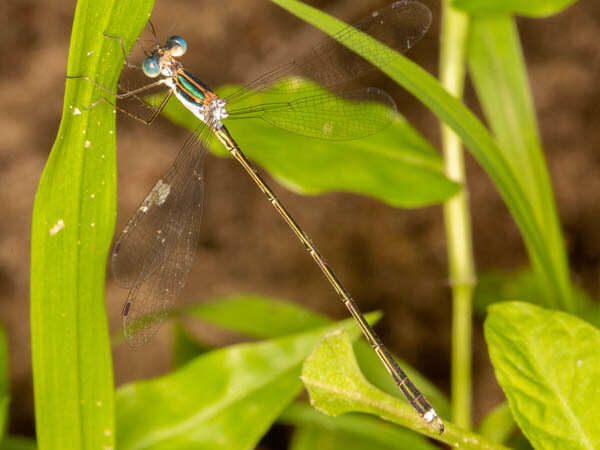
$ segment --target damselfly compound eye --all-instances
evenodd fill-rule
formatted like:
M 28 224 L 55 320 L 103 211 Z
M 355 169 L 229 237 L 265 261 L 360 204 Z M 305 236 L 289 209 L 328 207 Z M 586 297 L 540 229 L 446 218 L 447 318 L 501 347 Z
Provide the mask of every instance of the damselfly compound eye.
M 170 37 L 167 41 L 166 47 L 168 48 L 172 56 L 176 57 L 180 57 L 186 52 L 187 48 L 187 44 L 185 40 L 179 36 L 175 35 Z
M 143 61 L 142 65 L 142 69 L 145 75 L 152 78 L 157 77 L 160 73 L 160 68 L 158 63 L 156 59 L 150 56 L 151 57 L 146 57 Z

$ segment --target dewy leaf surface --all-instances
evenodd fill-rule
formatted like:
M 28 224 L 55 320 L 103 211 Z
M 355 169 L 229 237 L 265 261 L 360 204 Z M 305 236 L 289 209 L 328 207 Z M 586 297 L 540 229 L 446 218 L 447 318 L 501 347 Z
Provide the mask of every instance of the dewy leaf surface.
M 506 394 L 514 417 L 523 432 L 535 448 L 554 449 L 600 449 L 600 347 L 600 331 L 586 322 L 565 313 L 547 310 L 527 303 L 517 302 L 506 302 L 491 306 L 485 324 L 485 336 L 498 381 Z
M 115 115 L 112 106 L 101 104 L 89 110 L 84 109 L 103 95 L 90 82 L 80 79 L 69 79 L 66 84 L 61 124 L 37 189 L 32 224 L 30 293 L 32 356 L 37 443 L 40 449 L 61 450 L 88 448 L 114 448 L 114 382 L 104 294 L 107 256 L 114 229 L 116 209 Z M 86 75 L 108 89 L 115 89 L 123 63 L 123 55 L 118 42 L 103 36 L 105 32 L 120 35 L 128 49 L 145 26 L 154 1 L 81 0 L 77 3 L 66 75 Z

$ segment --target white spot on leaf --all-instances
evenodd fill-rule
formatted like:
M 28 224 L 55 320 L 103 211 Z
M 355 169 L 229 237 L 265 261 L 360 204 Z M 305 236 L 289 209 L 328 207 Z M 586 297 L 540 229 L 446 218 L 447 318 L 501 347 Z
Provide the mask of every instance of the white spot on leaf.
M 61 219 L 59 219 L 56 224 L 54 224 L 52 228 L 49 230 L 49 234 L 52 235 L 54 235 L 58 233 L 59 231 L 63 229 L 65 225 L 63 220 Z

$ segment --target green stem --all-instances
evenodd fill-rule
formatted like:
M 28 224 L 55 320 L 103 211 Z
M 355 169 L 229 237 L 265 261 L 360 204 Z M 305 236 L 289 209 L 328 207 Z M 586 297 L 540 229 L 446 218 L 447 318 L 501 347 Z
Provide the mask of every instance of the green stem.
M 464 156 L 460 139 L 446 126 L 442 124 L 442 137 L 446 175 L 452 180 L 462 184 L 464 189 L 444 204 L 444 213 L 450 276 L 453 300 L 452 337 L 452 373 L 451 377 L 452 419 L 457 425 L 468 429 L 471 425 L 471 343 L 472 327 L 471 323 L 473 290 L 476 278 L 473 260 L 470 215 L 465 182 Z M 468 16 L 451 8 L 450 0 L 445 0 L 442 4 L 442 25 L 440 71 L 441 82 L 447 90 L 458 98 L 462 98 L 465 75 L 465 59 L 468 30 Z

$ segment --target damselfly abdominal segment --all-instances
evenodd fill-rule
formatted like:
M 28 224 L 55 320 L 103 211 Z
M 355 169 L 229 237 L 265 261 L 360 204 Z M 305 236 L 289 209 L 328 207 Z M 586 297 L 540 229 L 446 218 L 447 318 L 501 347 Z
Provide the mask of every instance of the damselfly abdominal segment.
M 165 87 L 167 95 L 147 121 L 127 111 L 127 114 L 148 124 L 154 120 L 173 95 L 199 119 L 199 125 L 182 147 L 173 165 L 155 185 L 131 219 L 116 242 L 112 255 L 112 270 L 119 283 L 130 289 L 123 311 L 124 332 L 128 343 L 134 346 L 142 345 L 156 333 L 183 287 L 193 262 L 198 239 L 203 206 L 203 158 L 211 141 L 218 139 L 254 181 L 304 246 L 360 327 L 365 337 L 414 409 L 427 422 L 442 432 L 444 427 L 436 412 L 396 362 L 358 309 L 357 305 L 311 241 L 242 152 L 225 125 L 228 120 L 245 118 L 261 119 L 277 127 L 310 137 L 332 140 L 356 139 L 371 135 L 383 129 L 395 118 L 395 104 L 388 94 L 376 88 L 347 89 L 347 83 L 375 69 L 364 59 L 346 48 L 345 45 L 358 45 L 380 68 L 398 56 L 395 51 L 405 52 L 424 35 L 431 21 L 431 14 L 427 7 L 415 0 L 403 0 L 395 3 L 338 32 L 334 37 L 324 40 L 305 56 L 266 74 L 223 99 L 186 69 L 178 59 L 186 53 L 187 45 L 182 37 L 172 36 L 161 46 L 155 36 L 155 45 L 140 67 L 146 76 L 160 80 L 133 91 L 114 94 L 86 76 L 68 77 L 86 79 L 116 99 L 133 97 L 152 88 Z M 267 88 L 275 90 L 277 101 L 260 104 L 252 102 L 253 96 Z M 363 37 L 364 32 L 390 48 Z M 113 102 L 101 96 L 90 108 L 101 102 Z M 310 79 L 311 83 L 298 83 L 298 78 Z M 124 46 L 119 37 L 106 35 L 119 40 L 124 53 Z M 245 107 L 235 107 L 243 99 Z

